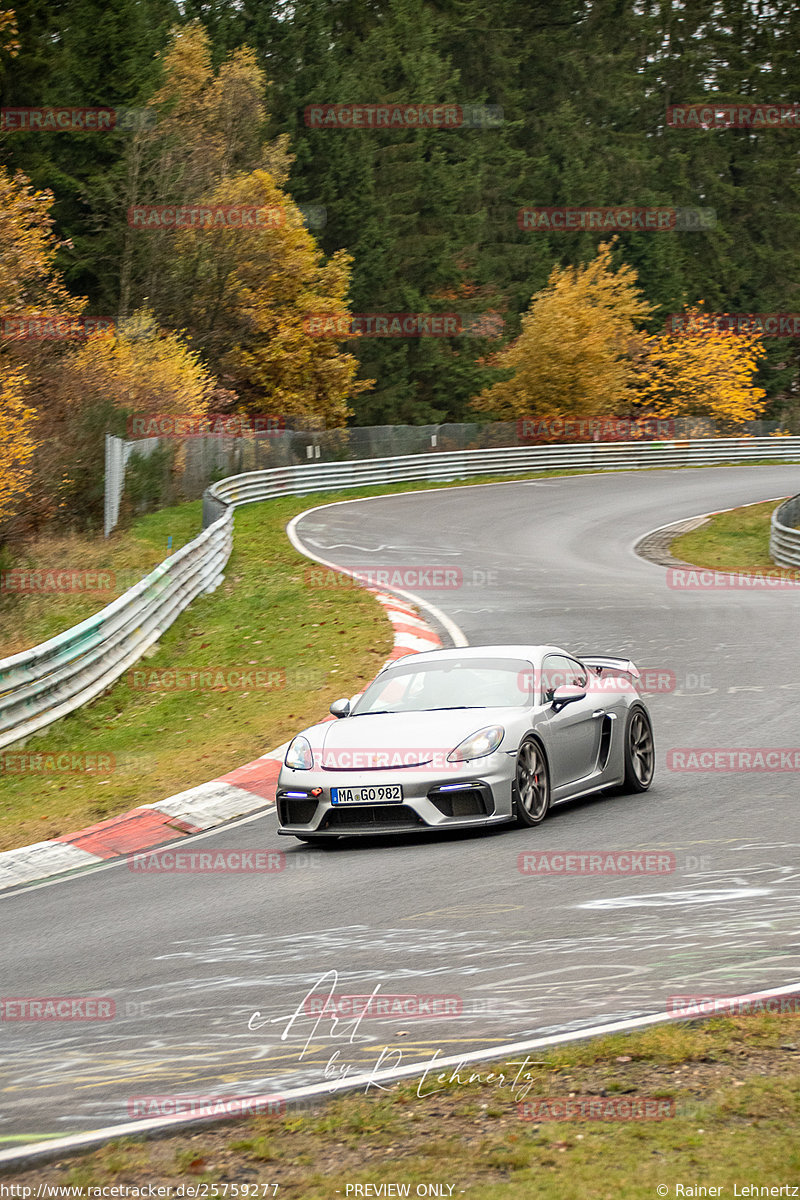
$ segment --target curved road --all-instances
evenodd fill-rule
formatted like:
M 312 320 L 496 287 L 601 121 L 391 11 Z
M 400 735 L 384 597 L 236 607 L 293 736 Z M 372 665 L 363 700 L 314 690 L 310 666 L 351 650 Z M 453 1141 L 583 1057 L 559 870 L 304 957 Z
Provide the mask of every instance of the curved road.
M 422 592 L 460 626 L 470 642 L 554 642 L 574 651 L 624 652 L 676 683 L 651 697 L 660 766 L 650 793 L 561 806 L 541 828 L 350 843 L 312 851 L 276 835 L 274 811 L 181 842 L 181 848 L 278 848 L 287 852 L 287 870 L 270 876 L 134 874 L 119 862 L 3 896 L 3 997 L 96 996 L 114 999 L 117 1016 L 106 1023 L 1 1022 L 0 1139 L 7 1144 L 127 1121 L 132 1096 L 247 1095 L 394 1065 L 661 1010 L 672 993 L 733 994 L 791 982 L 800 976 L 796 914 L 800 906 L 800 807 L 796 772 L 698 773 L 666 769 L 668 750 L 692 747 L 797 747 L 800 700 L 797 625 L 800 591 L 684 591 L 667 588 L 664 570 L 636 557 L 631 547 L 648 529 L 698 513 L 800 491 L 798 467 L 769 466 L 580 476 L 400 495 L 326 507 L 301 518 L 296 531 L 312 553 L 343 565 L 450 567 L 461 572 L 461 587 Z M 337 993 L 449 996 L 450 1016 L 364 1020 L 356 1029 L 320 1023 L 304 1014 L 303 999 L 326 972 L 338 972 Z M 517 855 L 530 850 L 658 850 L 675 854 L 676 871 L 655 877 L 521 875 Z

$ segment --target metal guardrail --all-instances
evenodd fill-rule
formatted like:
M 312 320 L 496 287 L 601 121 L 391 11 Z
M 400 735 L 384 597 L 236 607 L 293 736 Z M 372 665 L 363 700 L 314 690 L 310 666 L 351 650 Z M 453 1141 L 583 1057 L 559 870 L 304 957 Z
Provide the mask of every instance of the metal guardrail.
M 92 617 L 43 644 L 0 661 L 0 748 L 19 742 L 90 701 L 128 670 L 196 597 L 217 588 L 232 548 L 234 508 L 238 505 L 286 496 L 408 481 L 446 482 L 486 475 L 516 474 L 536 470 L 597 470 L 697 466 L 766 460 L 800 461 L 800 437 L 762 437 L 663 442 L 597 443 L 483 449 L 342 462 L 314 462 L 235 475 L 210 486 L 203 497 L 203 532 L 120 597 Z
M 472 450 L 342 462 L 318 462 L 239 474 L 215 483 L 204 492 L 203 525 L 214 522 L 228 504 L 238 505 L 281 496 L 407 481 L 431 481 L 446 482 L 488 474 L 509 474 L 548 469 L 619 469 L 698 466 L 765 460 L 800 460 L 800 437 L 744 437 L 662 442 L 588 443 Z
M 771 519 L 770 555 L 775 563 L 784 567 L 800 567 L 800 527 L 800 495 L 796 495 L 781 504 L 773 513 Z
M 197 596 L 214 590 L 223 579 L 222 572 L 232 550 L 233 514 L 230 508 L 220 519 L 105 608 L 65 632 L 40 645 L 0 661 L 0 748 L 22 740 L 93 699 L 138 661 L 149 648 Z

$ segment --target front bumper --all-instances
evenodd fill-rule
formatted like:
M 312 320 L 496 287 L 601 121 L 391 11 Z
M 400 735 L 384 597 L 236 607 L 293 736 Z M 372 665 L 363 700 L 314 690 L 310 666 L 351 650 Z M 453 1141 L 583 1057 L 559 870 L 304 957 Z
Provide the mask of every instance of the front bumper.
M 474 768 L 448 776 L 418 768 L 358 771 L 301 771 L 282 766 L 277 787 L 278 833 L 283 835 L 331 837 L 373 834 L 418 832 L 477 827 L 508 821 L 512 815 L 510 758 L 504 753 L 496 753 L 466 766 Z M 398 784 L 403 786 L 403 800 L 396 803 L 355 804 L 332 804 L 331 787 L 369 787 Z M 314 789 L 321 789 L 317 797 L 310 795 Z

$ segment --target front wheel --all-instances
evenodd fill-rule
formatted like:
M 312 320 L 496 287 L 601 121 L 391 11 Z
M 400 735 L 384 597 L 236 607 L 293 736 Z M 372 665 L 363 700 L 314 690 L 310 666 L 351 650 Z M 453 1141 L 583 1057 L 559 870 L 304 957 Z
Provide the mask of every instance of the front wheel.
M 517 825 L 530 826 L 538 825 L 546 817 L 550 804 L 550 783 L 547 763 L 539 743 L 532 738 L 525 738 L 519 746 L 513 791 Z
M 628 713 L 625 736 L 625 773 L 623 791 L 631 793 L 644 792 L 651 786 L 655 768 L 655 750 L 652 726 L 647 712 L 639 706 L 635 706 Z

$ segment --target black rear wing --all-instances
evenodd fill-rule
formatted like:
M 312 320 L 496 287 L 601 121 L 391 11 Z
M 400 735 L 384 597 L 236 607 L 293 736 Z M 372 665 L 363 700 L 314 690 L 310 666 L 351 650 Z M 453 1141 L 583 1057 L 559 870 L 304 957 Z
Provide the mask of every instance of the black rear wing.
M 580 656 L 580 661 L 599 675 L 623 673 L 629 675 L 635 679 L 640 678 L 640 671 L 632 661 L 624 657 L 590 654 Z

